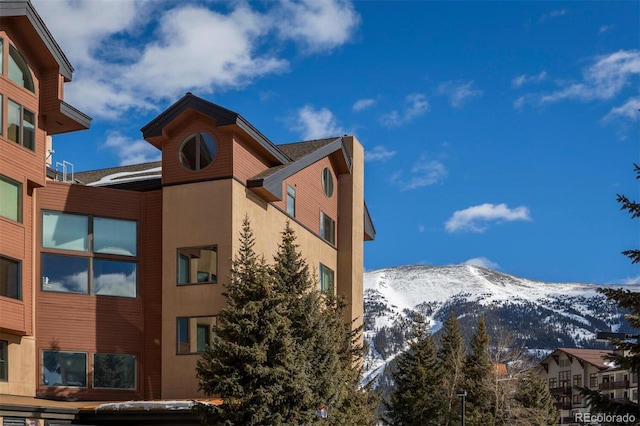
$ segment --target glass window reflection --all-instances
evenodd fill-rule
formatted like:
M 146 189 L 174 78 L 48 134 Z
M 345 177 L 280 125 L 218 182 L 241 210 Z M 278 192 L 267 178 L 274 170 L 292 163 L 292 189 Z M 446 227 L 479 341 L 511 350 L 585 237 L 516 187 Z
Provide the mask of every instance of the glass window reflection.
M 134 221 L 104 218 L 95 217 L 93 220 L 93 230 L 94 234 L 93 249 L 94 252 L 119 255 L 132 256 L 136 256 L 137 250 L 137 223 Z
M 43 254 L 42 259 L 42 290 L 46 291 L 75 293 L 88 294 L 88 258 L 48 254 Z
M 136 263 L 99 259 L 94 259 L 93 264 L 93 293 L 97 295 L 115 296 L 135 298 L 137 293 L 136 276 Z
M 79 251 L 88 251 L 88 217 L 79 215 L 51 212 L 43 212 L 43 228 L 42 245 L 46 248 L 50 248 Z

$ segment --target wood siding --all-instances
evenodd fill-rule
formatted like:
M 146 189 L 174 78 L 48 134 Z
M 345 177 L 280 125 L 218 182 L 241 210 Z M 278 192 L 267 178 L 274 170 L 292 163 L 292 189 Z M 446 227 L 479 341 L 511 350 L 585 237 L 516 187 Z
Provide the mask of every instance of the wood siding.
M 318 235 L 320 234 L 320 212 L 323 212 L 336 222 L 336 231 L 338 220 L 338 179 L 331 161 L 327 156 L 286 179 L 283 183 L 283 200 L 272 203 L 280 209 L 286 212 L 286 202 L 287 186 L 293 187 L 296 191 L 296 216 L 294 219 Z M 325 194 L 322 184 L 322 172 L 326 166 L 331 170 L 334 186 L 334 191 L 332 197 L 328 198 Z M 336 234 L 336 245 L 338 244 Z
M 30 91 L 10 80 L 7 74 L 0 74 L 0 95 L 2 95 L 2 125 L 0 139 L 0 173 L 7 175 L 5 172 L 11 163 L 19 172 L 11 177 L 21 182 L 23 176 L 39 185 L 43 185 L 45 180 L 45 171 L 43 165 L 45 154 L 45 140 L 46 134 L 43 128 L 39 105 L 39 81 L 40 72 L 35 68 L 31 67 L 36 93 Z M 35 114 L 35 152 L 8 139 L 7 122 L 7 106 L 9 98 Z M 36 62 L 34 56 L 26 49 L 14 40 L 10 38 L 8 33 L 0 31 L 0 38 L 4 38 L 4 64 L 8 63 L 9 44 L 13 44 L 23 56 L 28 64 Z
M 233 159 L 233 175 L 241 182 L 246 185 L 246 181 L 251 178 L 268 169 L 270 166 L 267 160 L 256 150 L 254 145 L 251 145 L 248 141 L 237 134 L 234 134 Z
M 143 222 L 141 228 L 143 246 L 141 268 L 143 273 L 141 278 L 139 287 L 144 309 L 144 352 L 140 359 L 140 372 L 144 381 L 144 399 L 161 399 L 161 350 L 162 326 L 161 322 L 162 312 L 162 191 L 155 191 L 144 194 Z
M 153 286 L 159 286 L 154 279 L 146 279 L 145 273 L 148 265 L 145 256 L 147 244 L 144 238 L 154 226 L 153 220 L 147 225 L 143 218 L 145 194 L 104 188 L 94 188 L 55 182 L 49 182 L 46 187 L 38 190 L 38 236 L 37 241 L 41 241 L 40 217 L 43 210 L 48 210 L 115 218 L 137 220 L 139 224 L 137 277 L 138 281 L 137 298 L 132 298 L 45 292 L 37 284 L 36 295 L 36 311 L 38 380 L 37 391 L 41 394 L 100 400 L 123 399 L 143 399 L 146 385 L 159 381 L 157 377 L 148 377 L 154 370 L 154 355 L 146 353 L 145 322 L 153 323 L 153 314 L 158 311 L 158 299 L 147 308 L 145 296 L 154 292 Z M 43 350 L 55 350 L 87 353 L 88 388 L 44 387 L 41 382 L 42 354 Z M 137 364 L 137 382 L 135 390 L 92 389 L 92 360 L 95 352 L 136 355 Z M 149 194 L 150 200 L 156 200 L 150 207 L 149 212 L 158 211 L 158 196 Z M 40 268 L 41 249 L 38 243 L 36 260 L 38 272 Z M 149 372 L 142 364 L 148 355 L 152 363 Z M 149 339 L 158 338 L 158 334 L 150 333 Z
M 162 166 L 163 172 L 162 180 L 164 185 L 170 185 L 174 184 L 232 177 L 233 143 L 233 134 L 228 132 L 222 132 L 217 129 L 215 121 L 194 111 L 186 111 L 177 118 L 165 132 L 169 138 L 163 142 Z M 179 150 L 183 141 L 189 136 L 200 132 L 209 133 L 215 139 L 217 146 L 217 152 L 214 161 L 207 167 L 200 171 L 192 171 L 184 168 L 179 162 Z

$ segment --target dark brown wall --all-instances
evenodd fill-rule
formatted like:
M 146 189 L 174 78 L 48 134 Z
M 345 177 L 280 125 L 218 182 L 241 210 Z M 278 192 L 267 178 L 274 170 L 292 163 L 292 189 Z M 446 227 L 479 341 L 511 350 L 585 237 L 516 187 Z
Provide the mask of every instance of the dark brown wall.
M 144 379 L 144 399 L 159 399 L 161 395 L 161 342 L 162 326 L 161 322 L 162 310 L 162 191 L 146 192 L 144 198 L 143 221 L 141 238 L 144 244 L 142 252 L 143 256 L 140 266 L 144 274 L 140 282 L 139 293 L 143 300 L 144 316 L 144 337 L 143 341 L 144 353 L 141 359 L 141 365 L 140 372 Z

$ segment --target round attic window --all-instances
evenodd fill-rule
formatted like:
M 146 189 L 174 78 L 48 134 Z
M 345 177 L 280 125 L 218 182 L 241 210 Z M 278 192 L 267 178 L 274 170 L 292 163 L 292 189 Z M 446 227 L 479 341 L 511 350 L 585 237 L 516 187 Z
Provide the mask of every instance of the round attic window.
M 333 177 L 329 169 L 325 167 L 323 170 L 322 175 L 322 184 L 325 195 L 330 198 L 333 194 L 334 188 Z
M 197 171 L 204 169 L 213 162 L 217 153 L 217 145 L 215 140 L 211 135 L 204 133 L 198 133 L 185 139 L 181 145 L 179 152 L 179 159 L 182 166 L 190 170 Z

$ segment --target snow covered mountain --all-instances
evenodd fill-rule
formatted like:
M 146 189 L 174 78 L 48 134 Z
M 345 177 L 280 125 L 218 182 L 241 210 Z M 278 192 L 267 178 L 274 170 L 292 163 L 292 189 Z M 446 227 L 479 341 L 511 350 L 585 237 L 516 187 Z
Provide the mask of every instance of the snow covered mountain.
M 484 316 L 490 334 L 508 333 L 531 350 L 550 351 L 558 347 L 594 347 L 595 332 L 599 330 L 632 331 L 617 306 L 595 291 L 603 285 L 574 283 L 549 283 L 529 280 L 471 265 L 451 266 L 404 266 L 366 272 L 364 279 L 364 302 L 365 340 L 369 347 L 365 360 L 365 380 L 382 376 L 386 367 L 406 346 L 410 333 L 412 315 L 419 311 L 430 321 L 432 333 L 436 334 L 451 310 L 455 312 L 467 337 L 472 334 L 479 317 Z M 640 285 L 629 285 L 624 287 L 640 293 Z

